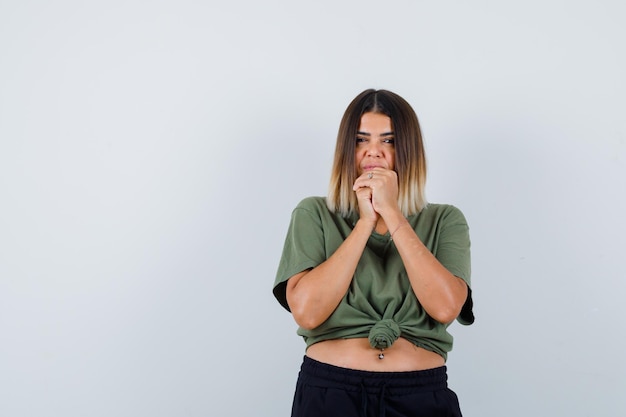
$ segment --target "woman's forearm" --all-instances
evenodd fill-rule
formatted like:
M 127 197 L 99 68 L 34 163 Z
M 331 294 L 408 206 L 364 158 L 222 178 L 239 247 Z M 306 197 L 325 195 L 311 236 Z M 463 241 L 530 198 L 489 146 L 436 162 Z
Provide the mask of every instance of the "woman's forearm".
M 330 316 L 347 292 L 364 249 L 373 229 L 374 225 L 370 222 L 359 220 L 350 234 L 334 253 L 324 262 L 314 268 L 295 275 L 288 280 L 286 291 L 287 300 L 293 316 L 297 324 L 306 329 L 312 329 L 320 325 Z
M 392 238 L 405 266 L 410 283 L 414 293 L 425 310 L 432 318 L 442 323 L 452 322 L 459 314 L 467 296 L 467 286 L 463 280 L 455 276 L 446 269 L 422 242 L 408 222 L 404 217 L 395 215 L 388 222 L 393 222 L 391 226 Z

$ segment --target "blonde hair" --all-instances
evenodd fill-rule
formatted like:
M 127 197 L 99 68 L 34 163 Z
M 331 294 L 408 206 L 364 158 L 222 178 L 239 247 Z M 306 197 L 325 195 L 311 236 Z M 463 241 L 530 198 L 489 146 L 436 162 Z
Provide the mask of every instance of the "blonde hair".
M 352 187 L 357 177 L 357 171 L 355 153 L 356 139 L 362 115 L 369 112 L 383 114 L 389 117 L 394 131 L 395 155 L 395 170 L 398 176 L 399 190 L 398 200 L 399 208 L 406 217 L 420 212 L 427 204 L 425 196 L 426 170 L 426 160 L 419 121 L 413 108 L 401 96 L 386 90 L 368 89 L 359 94 L 348 106 L 342 118 L 338 133 L 327 201 L 328 208 L 346 217 L 353 213 L 358 213 L 358 203 Z

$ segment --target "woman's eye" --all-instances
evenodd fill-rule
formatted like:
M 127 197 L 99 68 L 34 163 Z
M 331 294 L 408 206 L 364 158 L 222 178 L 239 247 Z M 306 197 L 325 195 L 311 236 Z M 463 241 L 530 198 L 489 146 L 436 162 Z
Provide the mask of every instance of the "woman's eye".
M 366 139 L 361 137 L 357 137 L 356 139 L 356 143 L 362 143 L 366 141 Z
M 395 140 L 393 139 L 386 139 L 385 138 L 384 143 L 390 144 L 394 144 L 395 142 Z

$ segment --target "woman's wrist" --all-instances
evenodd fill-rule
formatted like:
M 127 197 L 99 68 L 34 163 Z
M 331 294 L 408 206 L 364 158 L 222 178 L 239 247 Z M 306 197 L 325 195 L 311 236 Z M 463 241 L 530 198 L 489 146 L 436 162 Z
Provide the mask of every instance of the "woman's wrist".
M 406 218 L 399 209 L 384 214 L 384 216 L 381 214 L 391 236 L 399 228 L 404 225 L 409 225 L 409 224 Z
M 394 234 L 399 230 L 404 227 L 410 227 L 410 225 L 407 221 L 403 221 L 397 226 L 393 229 L 390 229 L 390 239 L 393 240 Z
M 363 228 L 365 229 L 370 233 L 375 229 L 377 222 L 376 220 L 371 220 L 360 218 L 356 221 L 355 228 Z

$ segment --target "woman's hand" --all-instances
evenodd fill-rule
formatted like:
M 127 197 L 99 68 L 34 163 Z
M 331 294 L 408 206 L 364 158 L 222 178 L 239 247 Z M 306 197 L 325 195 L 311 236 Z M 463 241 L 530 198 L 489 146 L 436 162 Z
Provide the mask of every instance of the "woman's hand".
M 396 171 L 383 168 L 375 168 L 364 173 L 356 179 L 353 188 L 356 192 L 359 204 L 359 208 L 361 219 L 365 216 L 377 220 L 380 215 L 391 210 L 399 210 L 398 205 L 398 180 Z M 376 217 L 372 217 L 375 213 Z
M 355 190 L 357 198 L 359 211 L 359 218 L 362 220 L 372 224 L 372 230 L 379 219 L 379 214 L 375 210 L 372 203 L 372 189 L 364 186 L 359 188 Z

